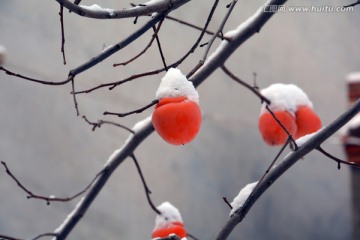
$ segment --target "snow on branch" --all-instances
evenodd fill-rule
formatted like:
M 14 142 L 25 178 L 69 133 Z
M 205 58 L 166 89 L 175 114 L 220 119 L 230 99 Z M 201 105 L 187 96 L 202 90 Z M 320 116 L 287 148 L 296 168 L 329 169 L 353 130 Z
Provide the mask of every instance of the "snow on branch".
M 153 13 L 158 13 L 166 11 L 170 9 L 175 9 L 186 3 L 191 0 L 166 0 L 150 1 L 146 3 L 135 6 L 127 9 L 117 10 L 102 7 L 96 4 L 89 6 L 81 5 L 77 5 L 68 0 L 55 0 L 62 6 L 70 11 L 75 13 L 83 17 L 93 18 L 98 19 L 115 19 L 136 17 L 149 15 Z

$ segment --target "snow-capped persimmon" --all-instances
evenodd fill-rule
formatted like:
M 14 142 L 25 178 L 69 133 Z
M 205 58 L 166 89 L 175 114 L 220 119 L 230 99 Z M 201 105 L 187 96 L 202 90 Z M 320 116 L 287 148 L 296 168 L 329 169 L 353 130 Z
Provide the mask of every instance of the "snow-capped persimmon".
M 259 119 L 258 126 L 261 134 L 265 142 L 269 145 L 281 145 L 285 143 L 288 137 L 287 133 L 284 130 L 269 112 L 264 112 Z M 291 135 L 296 134 L 297 128 L 294 116 L 287 111 L 275 111 L 274 114 Z
M 190 101 L 185 97 L 177 97 L 173 98 L 162 98 L 156 106 L 152 116 L 152 122 L 155 129 L 160 136 L 167 142 L 174 145 L 178 145 L 185 144 L 193 140 L 199 131 L 201 123 L 201 112 L 199 106 L 196 102 Z
M 184 226 L 182 218 L 180 213 L 178 209 L 168 202 L 164 202 L 156 208 L 161 212 L 156 216 L 154 229 L 152 233 L 152 239 L 159 238 L 165 238 L 172 234 L 175 234 L 182 239 L 187 237 L 187 232 Z
M 187 233 L 183 224 L 184 223 L 178 222 L 172 222 L 162 228 L 156 229 L 153 231 L 152 236 L 153 240 L 155 238 L 165 238 L 172 234 L 175 234 L 182 239 L 183 238 L 187 237 Z
M 317 114 L 310 107 L 304 106 L 300 106 L 295 113 L 296 123 L 297 127 L 297 131 L 295 136 L 295 140 L 305 135 L 318 131 L 321 127 L 321 121 Z
M 156 92 L 156 97 L 159 101 L 155 108 L 152 117 L 152 123 L 157 133 L 167 142 L 174 145 L 178 145 L 185 144 L 193 140 L 199 131 L 201 123 L 201 111 L 199 105 L 199 95 L 194 86 L 179 69 L 174 68 L 170 68 L 162 79 L 159 87 Z

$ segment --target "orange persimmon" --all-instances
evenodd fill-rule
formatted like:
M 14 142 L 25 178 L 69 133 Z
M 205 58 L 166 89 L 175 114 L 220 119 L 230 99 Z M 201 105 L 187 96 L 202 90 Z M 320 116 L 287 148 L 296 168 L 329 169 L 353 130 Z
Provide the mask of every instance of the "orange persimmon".
M 317 114 L 309 107 L 305 106 L 300 106 L 302 107 L 298 107 L 297 111 L 295 113 L 296 122 L 297 128 L 297 132 L 295 136 L 295 140 L 305 135 L 318 131 L 321 127 L 321 121 Z
M 152 238 L 165 238 L 172 234 L 176 234 L 178 237 L 182 238 L 187 237 L 187 233 L 184 227 L 183 223 L 179 222 L 172 222 L 170 223 L 164 227 L 159 229 L 155 229 L 152 234 Z
M 201 112 L 199 106 L 196 102 L 190 101 L 185 97 L 177 97 L 173 98 L 162 98 L 156 106 L 152 116 L 152 122 L 155 129 L 160 136 L 167 142 L 174 145 L 178 145 L 185 144 L 193 140 L 197 134 L 200 128 L 201 122 Z
M 281 145 L 285 143 L 288 137 L 286 133 L 278 123 L 269 112 L 265 112 L 260 116 L 258 124 L 259 129 L 262 136 L 265 142 L 269 145 Z M 275 111 L 274 114 L 291 135 L 295 134 L 297 130 L 297 126 L 296 125 L 294 116 L 287 111 Z

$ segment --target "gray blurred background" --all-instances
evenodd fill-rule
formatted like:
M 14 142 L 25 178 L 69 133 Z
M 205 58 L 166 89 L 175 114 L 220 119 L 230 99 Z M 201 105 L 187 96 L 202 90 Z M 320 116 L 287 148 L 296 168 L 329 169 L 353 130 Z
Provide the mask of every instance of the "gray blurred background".
M 185 146 L 171 146 L 154 133 L 135 152 L 152 192 L 152 198 L 157 205 L 164 201 L 169 201 L 179 208 L 189 232 L 201 239 L 212 239 L 228 219 L 229 210 L 221 198 L 226 197 L 230 200 L 248 183 L 258 180 L 280 148 L 266 146 L 257 130 L 257 120 L 260 108 L 260 101 L 247 90 L 232 81 L 222 71 L 218 70 L 198 88 L 204 118 L 200 133 L 193 142 Z M 110 126 L 104 126 L 94 132 L 81 118 L 76 116 L 69 86 L 45 86 L 0 74 L 0 160 L 5 161 L 19 180 L 35 193 L 46 195 L 69 196 L 84 188 L 99 170 L 114 150 L 122 145 L 128 136 L 126 131 Z M 277 82 L 297 84 L 307 92 L 325 126 L 332 121 L 347 108 L 345 76 L 350 72 L 360 69 L 360 14 L 358 5 L 352 13 L 323 12 L 319 13 L 277 13 L 264 28 L 236 51 L 226 63 L 227 67 L 247 82 L 252 83 L 252 73 L 256 71 L 258 86 L 264 87 Z M 339 172 L 336 164 L 315 151 L 298 163 L 276 182 L 257 202 L 244 220 L 235 230 L 229 239 L 249 239 L 258 240 L 273 239 L 344 240 L 351 239 L 351 194 L 349 184 L 349 169 L 343 166 Z M 67 65 L 63 65 L 60 50 L 61 37 L 59 15 L 59 4 L 55 1 L 31 0 L 0 0 L 0 44 L 8 48 L 6 68 L 29 76 L 55 81 L 64 80 L 70 70 L 100 53 L 104 48 L 121 40 L 136 30 L 149 19 L 143 16 L 135 26 L 132 19 L 116 20 L 98 20 L 83 18 L 65 11 L 65 28 Z M 70 234 L 68 239 L 149 239 L 154 225 L 155 215 L 148 205 L 140 179 L 132 162 L 127 160 L 119 167 L 82 220 Z M 28 238 L 56 229 L 76 204 L 78 199 L 65 203 L 52 203 L 48 207 L 44 201 L 26 199 L 26 195 L 4 171 L 0 168 L 0 233 L 23 238 Z M 80 112 L 91 120 L 104 119 L 103 111 L 125 112 L 141 107 L 153 100 L 161 75 L 147 77 L 125 84 L 110 91 L 105 88 L 89 94 L 78 96 Z M 156 69 L 163 65 L 155 45 L 137 61 L 124 67 L 113 68 L 111 64 L 127 60 L 142 50 L 153 34 L 149 32 L 123 50 L 86 72 L 76 77 L 76 89 L 81 90 L 103 83 L 120 80 L 133 74 Z M 159 35 L 168 64 L 176 61 L 190 48 L 199 35 L 199 31 L 166 20 Z M 170 14 L 200 26 L 204 24 L 213 1 L 196 0 Z M 253 13 L 264 1 L 240 0 L 226 26 L 226 31 L 234 28 Z M 293 0 L 286 5 L 344 5 L 353 1 L 317 0 Z M 128 1 L 103 0 L 82 0 L 85 5 L 97 3 L 103 7 L 118 9 L 129 7 Z M 337 157 L 345 157 L 337 134 L 322 146 Z M 205 49 L 200 47 L 179 68 L 186 74 L 200 60 Z M 223 19 L 228 1 L 220 1 L 209 29 L 214 31 Z M 152 113 L 148 111 L 122 119 L 111 117 L 104 118 L 130 126 Z M 206 35 L 203 42 L 210 39 Z

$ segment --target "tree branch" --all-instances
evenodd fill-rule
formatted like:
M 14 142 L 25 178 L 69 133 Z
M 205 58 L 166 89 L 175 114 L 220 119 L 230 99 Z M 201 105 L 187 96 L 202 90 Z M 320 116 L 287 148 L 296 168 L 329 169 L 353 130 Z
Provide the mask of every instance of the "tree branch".
M 141 108 L 137 109 L 136 110 L 125 113 L 119 113 L 109 112 L 107 111 L 102 114 L 104 115 L 115 115 L 119 117 L 124 117 L 132 114 L 136 114 L 140 113 L 158 103 L 160 101 L 156 99 L 154 100 L 149 104 Z
M 170 0 L 156 1 L 150 4 L 132 7 L 127 9 L 119 10 L 106 9 L 92 10 L 80 5 L 80 6 L 71 2 L 68 0 L 56 0 L 57 2 L 70 11 L 80 16 L 89 18 L 102 19 L 112 19 L 129 18 L 142 16 L 146 16 L 156 12 L 160 12 L 167 11 L 170 7 L 175 9 L 186 3 L 191 0 Z
M 355 7 L 353 6 L 360 5 L 360 0 L 358 0 L 358 1 L 348 5 L 344 6 L 344 8 Z
M 134 154 L 133 154 L 129 156 L 132 158 L 137 170 L 140 177 L 145 191 L 146 197 L 150 206 L 154 211 L 156 214 L 161 215 L 161 213 L 156 207 L 153 203 L 150 197 L 151 192 L 148 186 L 147 185 L 146 181 L 142 172 L 139 164 Z
M 36 194 L 32 192 L 21 183 L 10 170 L 7 165 L 4 161 L 1 161 L 1 163 L 4 167 L 6 172 L 16 183 L 20 188 L 28 194 L 27 198 L 30 199 L 32 198 L 35 199 L 45 200 L 48 205 L 52 202 L 67 202 L 72 200 L 78 197 L 83 194 L 90 188 L 92 184 L 102 173 L 103 172 L 99 172 L 89 184 L 81 191 L 70 197 L 60 198 L 61 197 L 49 196 L 44 196 Z
M 66 65 L 65 48 L 64 50 L 65 40 L 64 28 L 63 13 L 63 7 L 64 6 L 60 5 L 60 10 L 59 14 L 60 16 L 61 32 L 61 37 L 62 35 L 61 42 L 61 50 L 63 58 L 63 64 Z
M 329 125 L 321 130 L 310 139 L 304 144 L 285 158 L 277 167 L 272 169 L 267 175 L 261 183 L 256 187 L 243 206 L 237 210 L 235 212 L 221 230 L 217 236 L 215 240 L 225 240 L 229 236 L 232 231 L 244 218 L 253 205 L 268 188 L 283 174 L 300 159 L 302 158 L 310 152 L 318 147 L 356 115 L 360 110 L 360 100 L 358 100 L 353 106 L 338 118 Z

